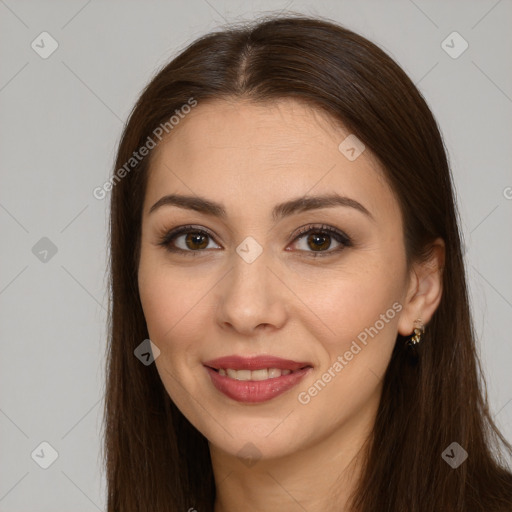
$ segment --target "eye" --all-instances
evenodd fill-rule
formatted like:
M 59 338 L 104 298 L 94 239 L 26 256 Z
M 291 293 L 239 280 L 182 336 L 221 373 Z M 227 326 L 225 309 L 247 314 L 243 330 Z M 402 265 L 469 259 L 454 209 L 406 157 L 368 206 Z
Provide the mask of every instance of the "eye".
M 164 247 L 170 252 L 177 252 L 193 256 L 205 249 L 210 248 L 208 239 L 212 239 L 212 235 L 203 229 L 197 228 L 191 225 L 183 226 L 170 231 L 163 236 L 158 244 Z
M 308 225 L 303 228 L 301 228 L 294 241 L 298 241 L 302 242 L 302 246 L 301 251 L 312 253 L 309 255 L 315 257 L 319 255 L 323 256 L 329 254 L 336 253 L 352 245 L 351 239 L 344 233 L 330 226 L 322 225 L 321 227 Z M 332 238 L 339 246 L 333 250 L 328 250 L 332 244 Z
M 309 256 L 322 256 L 338 252 L 352 245 L 351 239 L 344 233 L 330 226 L 321 225 L 320 227 L 308 225 L 300 229 L 293 242 L 303 242 L 302 247 L 298 251 L 309 253 Z M 207 230 L 191 225 L 179 227 L 168 232 L 159 240 L 158 245 L 163 246 L 168 252 L 179 253 L 194 256 L 207 249 L 212 249 L 209 242 L 213 242 L 213 237 Z M 333 238 L 339 246 L 333 250 L 326 250 L 331 248 Z M 214 248 L 220 248 L 216 243 Z

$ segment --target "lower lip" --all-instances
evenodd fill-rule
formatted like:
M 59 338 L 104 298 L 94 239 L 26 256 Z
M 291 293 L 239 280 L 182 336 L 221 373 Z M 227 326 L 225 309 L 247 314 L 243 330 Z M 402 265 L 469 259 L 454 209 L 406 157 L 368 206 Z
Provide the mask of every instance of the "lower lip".
M 250 403 L 258 403 L 267 401 L 291 389 L 299 383 L 311 369 L 311 367 L 298 370 L 286 375 L 270 379 L 259 381 L 244 381 L 233 379 L 227 376 L 222 376 L 217 371 L 205 366 L 209 374 L 213 384 L 216 388 L 230 398 L 239 402 Z

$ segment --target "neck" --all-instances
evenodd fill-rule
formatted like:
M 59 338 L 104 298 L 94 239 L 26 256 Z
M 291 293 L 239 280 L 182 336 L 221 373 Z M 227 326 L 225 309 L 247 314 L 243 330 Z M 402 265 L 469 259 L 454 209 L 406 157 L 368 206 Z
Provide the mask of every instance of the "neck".
M 356 417 L 351 418 L 327 436 L 304 448 L 282 457 L 256 460 L 253 464 L 245 464 L 238 458 L 210 444 L 210 450 L 216 486 L 216 496 L 214 512 L 237 512 L 241 510 L 248 512 L 259 512 L 271 510 L 305 510 L 309 512 L 326 511 L 348 512 L 347 503 L 358 482 L 366 453 L 364 444 L 369 437 L 374 424 L 378 403 L 377 399 L 370 404 Z

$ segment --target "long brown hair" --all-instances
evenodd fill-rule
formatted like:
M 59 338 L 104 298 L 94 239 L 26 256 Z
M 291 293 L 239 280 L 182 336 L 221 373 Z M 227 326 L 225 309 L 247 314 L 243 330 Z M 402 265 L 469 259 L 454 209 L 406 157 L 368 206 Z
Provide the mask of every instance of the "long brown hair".
M 422 95 L 400 67 L 375 44 L 330 20 L 294 15 L 263 18 L 254 23 L 234 25 L 198 38 L 156 74 L 139 98 L 123 131 L 111 184 L 110 225 L 110 294 L 108 366 L 105 414 L 105 451 L 109 512 L 188 510 L 213 511 L 215 488 L 207 440 L 185 418 L 167 395 L 154 364 L 145 367 L 134 355 L 134 348 L 149 337 L 138 293 L 137 276 L 140 247 L 142 208 L 151 154 L 126 167 L 136 150 L 144 146 L 157 128 L 194 98 L 197 103 L 223 98 L 242 98 L 261 103 L 290 97 L 329 114 L 363 142 L 380 161 L 402 209 L 408 263 L 425 257 L 429 243 L 440 236 L 446 243 L 442 300 L 425 333 L 418 364 L 411 364 L 399 335 L 384 379 L 382 396 L 361 479 L 354 495 L 352 510 L 360 512 L 512 511 L 512 475 L 502 454 L 512 454 L 512 447 L 500 433 L 489 410 L 485 380 L 481 370 L 470 313 L 458 222 L 448 161 L 438 126 Z M 468 458 L 454 470 L 441 455 L 455 441 L 468 452 Z

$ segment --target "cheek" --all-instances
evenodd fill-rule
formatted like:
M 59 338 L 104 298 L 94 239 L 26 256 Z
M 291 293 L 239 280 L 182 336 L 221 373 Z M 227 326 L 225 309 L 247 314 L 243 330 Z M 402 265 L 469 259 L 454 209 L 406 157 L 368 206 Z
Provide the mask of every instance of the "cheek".
M 150 340 L 160 349 L 160 355 L 154 362 L 167 393 L 181 411 L 189 411 L 190 418 L 197 423 L 202 418 L 198 411 L 190 408 L 190 396 L 201 397 L 196 376 L 196 370 L 202 370 L 199 363 L 201 347 L 197 340 L 206 339 L 208 334 L 203 331 L 206 325 L 207 303 L 204 299 L 205 291 L 211 287 L 213 283 L 207 283 L 208 277 L 193 276 L 191 272 L 169 266 L 156 258 L 141 257 L 138 280 L 140 297 Z
M 372 267 L 369 263 L 362 272 L 347 273 L 324 282 L 322 294 L 317 293 L 308 305 L 320 317 L 325 328 L 315 334 L 321 346 L 318 372 L 302 385 L 297 398 L 307 415 L 304 419 L 304 427 L 315 428 L 315 418 L 321 416 L 332 425 L 337 425 L 364 408 L 371 400 L 375 400 L 382 379 L 387 368 L 396 339 L 398 319 L 402 306 L 400 302 L 400 280 L 393 277 L 394 273 L 378 264 Z M 399 275 L 397 268 L 394 275 Z
M 327 273 L 317 274 L 315 279 L 304 281 L 297 288 L 297 295 L 306 298 L 304 302 L 317 319 L 316 323 L 320 329 L 315 335 L 322 338 L 327 352 L 339 351 L 366 330 L 376 324 L 379 331 L 386 335 L 396 329 L 398 306 L 392 307 L 402 297 L 401 280 L 394 276 L 400 275 L 400 270 L 395 264 L 394 268 L 382 263 L 382 257 L 378 259 L 367 258 L 351 262 L 350 271 L 346 268 Z M 364 338 L 364 333 L 360 338 Z
M 195 345 L 190 342 L 198 337 L 203 323 L 202 316 L 207 314 L 207 300 L 204 300 L 205 290 L 211 288 L 210 278 L 204 272 L 202 276 L 162 263 L 161 259 L 142 255 L 138 278 L 139 286 L 139 292 L 150 339 L 164 352 L 170 353 L 186 349 L 193 349 Z

